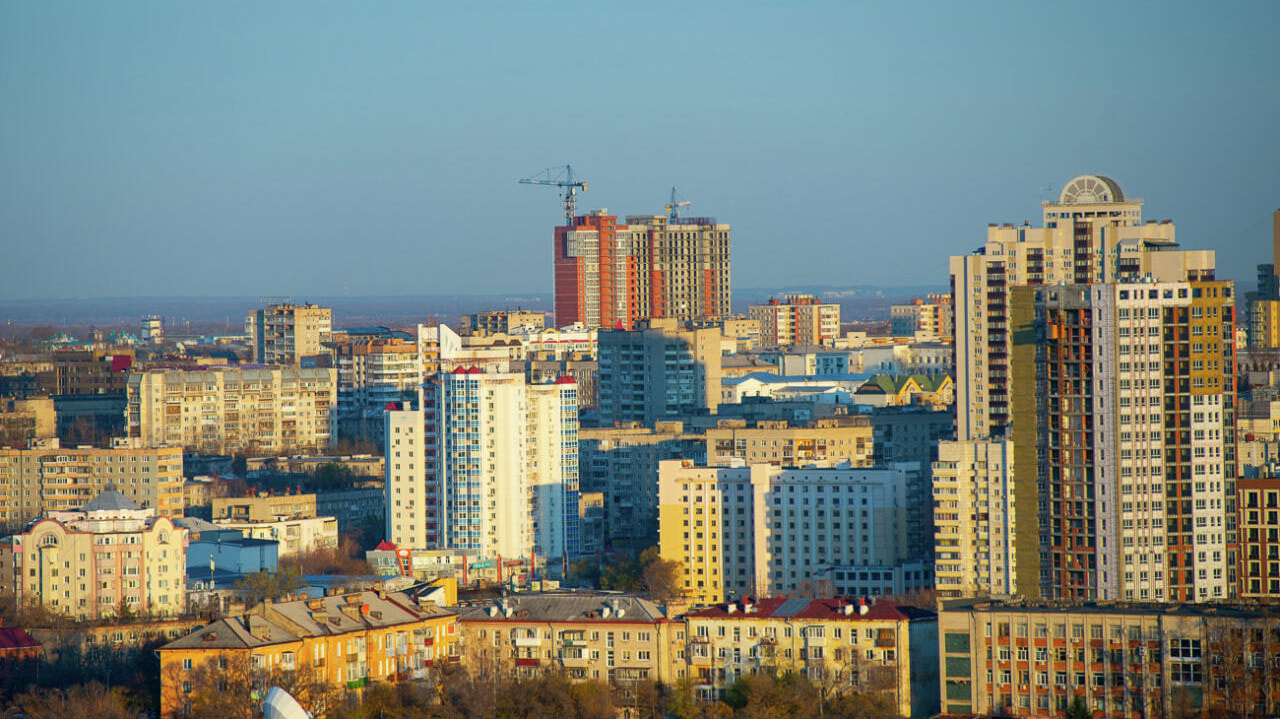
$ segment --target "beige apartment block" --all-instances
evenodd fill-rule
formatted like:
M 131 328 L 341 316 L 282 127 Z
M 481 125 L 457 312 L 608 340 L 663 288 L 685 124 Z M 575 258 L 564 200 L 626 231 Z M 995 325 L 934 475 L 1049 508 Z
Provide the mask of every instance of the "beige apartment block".
M 265 308 L 251 312 L 245 320 L 246 333 L 251 337 L 254 361 L 259 363 L 297 366 L 302 358 L 318 356 L 325 353 L 323 343 L 330 340 L 332 332 L 332 310 L 311 304 L 297 305 L 288 302 L 269 305 Z
M 718 427 L 706 430 L 706 464 L 714 466 L 726 465 L 735 460 L 748 464 L 767 464 L 790 467 L 809 465 L 833 466 L 845 463 L 853 467 L 872 467 L 873 431 L 868 418 L 854 417 L 843 420 L 831 419 L 815 420 L 801 426 L 794 426 L 785 421 L 759 421 L 749 428 L 743 421 L 721 420 Z
M 30 449 L 0 449 L 0 526 L 17 526 L 53 511 L 71 511 L 83 506 L 110 484 L 131 500 L 164 516 L 177 517 L 183 515 L 183 457 L 181 448 L 148 448 L 135 440 L 115 439 L 111 448 L 63 447 L 57 439 L 37 440 Z
M 954 333 L 954 316 L 952 306 L 952 299 L 951 295 L 931 294 L 925 299 L 915 299 L 905 305 L 891 305 L 891 334 L 895 337 L 915 337 L 919 335 L 931 338 L 951 338 Z
M 750 318 L 757 321 L 760 327 L 760 342 L 763 346 L 822 345 L 840 336 L 840 305 L 833 303 L 822 303 L 813 295 L 786 295 L 783 300 L 771 299 L 766 305 L 752 305 L 749 309 Z
M 935 583 L 938 594 L 943 597 L 964 597 L 1012 594 L 1017 592 L 1015 544 L 1018 540 L 1012 470 L 1013 449 L 1010 441 L 945 441 L 938 444 L 938 460 L 933 463 L 933 479 Z M 1037 539 L 1032 535 L 1020 539 L 1034 543 Z
M 38 603 L 56 613 L 64 613 L 81 620 L 94 620 L 116 616 L 123 605 L 136 614 L 166 616 L 183 614 L 186 606 L 185 571 L 185 530 L 175 526 L 169 517 L 157 516 L 154 508 L 145 509 L 111 487 L 76 511 L 53 511 L 23 532 L 0 540 L 0 592 L 14 592 L 19 603 Z
M 255 496 L 245 497 L 224 497 L 211 499 L 212 517 L 215 521 L 222 519 L 259 522 L 290 518 L 317 517 L 317 502 L 315 494 L 270 494 L 266 492 L 259 492 Z
M 575 681 L 592 680 L 620 686 L 643 681 L 672 682 L 684 677 L 684 623 L 668 621 L 662 608 L 649 601 L 632 596 L 613 594 L 511 594 L 487 606 L 463 608 L 457 618 L 461 631 L 460 645 L 464 663 L 472 670 L 525 677 L 560 673 Z
M 546 318 L 543 312 L 518 310 L 509 310 L 483 311 L 472 315 L 464 315 L 463 320 L 463 330 L 470 334 L 510 334 L 522 329 L 541 330 L 545 328 Z
M 682 459 L 661 462 L 659 474 L 660 554 L 665 559 L 680 562 L 684 568 L 684 598 L 695 604 L 709 604 L 746 596 L 770 596 L 819 591 L 819 585 L 831 585 L 822 593 L 895 594 L 932 583 L 931 570 L 924 561 L 930 547 L 912 545 L 906 491 L 920 469 L 915 463 L 883 468 L 782 468 L 765 464 L 724 468 L 700 467 Z
M 150 446 L 175 447 L 215 454 L 249 453 L 254 454 L 324 451 L 331 443 L 338 370 L 326 369 L 220 367 L 197 370 L 154 369 L 130 374 L 128 386 L 128 432 Z
M 0 399 L 0 446 L 26 448 L 32 440 L 56 437 L 56 416 L 53 399 L 48 397 L 25 399 Z

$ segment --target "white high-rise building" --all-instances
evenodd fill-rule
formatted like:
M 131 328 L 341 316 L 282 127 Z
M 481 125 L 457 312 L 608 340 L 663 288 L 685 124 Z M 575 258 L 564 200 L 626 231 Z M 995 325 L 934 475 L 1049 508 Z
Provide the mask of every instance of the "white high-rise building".
M 578 449 L 577 384 L 567 377 L 548 385 L 530 385 L 518 374 L 485 374 L 476 369 L 459 369 L 441 375 L 424 390 L 418 408 L 388 412 L 386 448 L 387 537 L 399 547 L 457 549 L 482 558 L 537 557 L 555 569 L 578 554 Z

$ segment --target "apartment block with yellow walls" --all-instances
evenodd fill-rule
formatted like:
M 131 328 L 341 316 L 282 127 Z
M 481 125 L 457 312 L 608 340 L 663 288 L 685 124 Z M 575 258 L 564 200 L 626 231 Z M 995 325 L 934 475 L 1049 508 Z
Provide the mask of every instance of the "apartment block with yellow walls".
M 661 461 L 659 471 L 660 556 L 683 564 L 683 598 L 694 604 L 709 604 L 745 596 L 773 596 L 798 592 L 890 595 L 932 585 L 931 537 L 912 538 L 906 493 L 921 471 L 917 462 L 877 468 L 783 468 L 765 464 L 730 467 L 699 467 L 689 460 Z
M 744 598 L 686 614 L 689 677 L 703 698 L 713 699 L 740 677 L 760 673 L 797 673 L 837 694 L 852 691 L 877 694 L 889 700 L 902 716 L 928 716 L 937 712 L 937 618 L 934 612 L 874 599 Z
M 764 463 L 782 466 L 796 466 L 802 464 L 835 464 L 844 461 L 855 467 L 869 467 L 873 465 L 873 430 L 867 417 L 851 417 L 842 419 L 818 419 L 799 426 L 780 420 L 775 421 L 759 420 L 750 428 L 741 420 L 721 420 L 716 427 L 705 430 L 707 465 L 726 465 L 736 458 L 749 464 Z
M 527 677 L 548 672 L 563 672 L 572 680 L 606 681 L 619 686 L 638 681 L 673 682 L 685 676 L 684 622 L 669 622 L 660 606 L 638 597 L 613 594 L 512 594 L 486 606 L 464 608 L 459 616 L 463 661 L 473 669 Z
M 250 689 L 265 691 L 269 684 L 292 681 L 328 691 L 358 690 L 372 681 L 395 681 L 426 678 L 430 667 L 457 660 L 458 629 L 454 612 L 429 603 L 420 604 L 405 593 L 365 591 L 314 599 L 261 603 L 241 616 L 225 617 L 160 648 L 162 717 L 178 716 L 204 702 L 217 701 L 212 694 L 242 667 Z M 207 675 L 214 675 L 214 687 L 208 687 Z
M 149 448 L 132 439 L 115 439 L 110 448 L 63 447 L 57 439 L 36 440 L 26 449 L 0 449 L 0 526 L 19 526 L 51 511 L 68 511 L 80 508 L 111 483 L 116 490 L 144 508 L 154 508 L 159 516 L 183 516 L 183 457 L 181 448 Z
M 19 604 L 39 604 L 50 611 L 83 620 L 97 620 L 115 616 L 124 608 L 137 615 L 177 616 L 186 610 L 185 573 L 186 530 L 175 526 L 170 517 L 156 516 L 154 508 L 143 508 L 110 486 L 78 510 L 52 512 L 20 533 L 0 540 L 0 593 L 12 595 Z

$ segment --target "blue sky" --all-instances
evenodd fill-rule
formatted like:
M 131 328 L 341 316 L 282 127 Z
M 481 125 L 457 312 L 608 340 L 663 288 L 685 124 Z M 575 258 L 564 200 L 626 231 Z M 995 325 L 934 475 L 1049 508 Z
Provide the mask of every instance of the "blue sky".
M 1280 202 L 1280 3 L 1261 2 L 875 3 L 546 2 L 504 3 L 13 2 L 0 4 L 0 262 L 0 299 L 156 295 L 337 295 L 550 292 L 552 227 L 562 217 L 556 191 L 515 182 L 550 166 L 568 163 L 591 185 L 578 206 L 626 214 L 659 213 L 673 185 L 702 213 L 732 224 L 734 286 L 801 284 L 946 284 L 946 257 L 980 245 L 988 221 L 1039 222 L 1039 204 L 1075 174 L 1107 173 L 1146 203 L 1146 217 L 1174 219 L 1183 245 L 1218 249 L 1219 274 L 1252 284 L 1254 263 L 1269 261 L 1270 216 Z

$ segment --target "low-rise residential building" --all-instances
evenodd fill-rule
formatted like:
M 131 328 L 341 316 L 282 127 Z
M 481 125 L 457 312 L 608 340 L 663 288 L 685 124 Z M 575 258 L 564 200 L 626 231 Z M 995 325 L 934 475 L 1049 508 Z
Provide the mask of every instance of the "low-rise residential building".
M 255 473 L 260 472 L 315 475 L 327 467 L 333 467 L 338 473 L 349 473 L 353 476 L 381 479 L 385 473 L 385 461 L 383 457 L 369 454 L 356 454 L 352 455 L 299 455 L 275 457 L 250 457 L 246 459 L 246 472 L 251 476 Z
M 914 405 L 921 404 L 943 409 L 954 404 L 954 384 L 952 378 L 946 374 L 932 375 L 919 374 L 911 375 L 882 375 L 873 376 L 857 390 L 855 397 L 858 404 L 866 404 L 876 407 Z
M 287 558 L 320 550 L 336 548 L 338 544 L 337 519 L 330 516 L 298 516 L 258 521 L 231 519 L 217 519 L 213 523 L 223 528 L 238 530 L 245 538 L 273 540 L 279 543 L 279 559 Z
M 254 691 L 262 692 L 287 675 L 310 689 L 302 698 L 314 710 L 323 710 L 336 692 L 363 687 L 370 681 L 396 681 L 425 678 L 432 666 L 457 660 L 456 643 L 458 635 L 455 612 L 429 604 L 418 604 L 408 594 L 365 591 L 312 599 L 260 604 L 241 616 L 226 617 L 161 647 L 161 716 L 174 718 L 201 703 L 216 704 L 219 691 L 247 696 Z M 227 686 L 236 681 L 245 686 Z
M 43 658 L 43 645 L 24 629 L 19 627 L 7 627 L 0 625 L 0 690 L 19 690 L 35 683 L 38 676 L 38 666 Z
M 614 684 L 648 681 L 672 682 L 684 676 L 684 623 L 668 621 L 661 607 L 638 597 L 615 594 L 551 594 L 534 593 L 509 595 L 488 606 L 461 609 L 458 620 L 461 629 L 463 662 L 472 668 L 512 676 L 530 676 L 548 672 L 565 673 L 570 679 L 605 681 Z
M 688 635 L 687 654 L 692 682 L 705 698 L 714 698 L 737 679 L 750 674 L 795 672 L 822 686 L 831 693 L 860 692 L 885 697 L 901 716 L 929 717 L 938 711 L 937 616 L 932 612 L 890 602 L 862 599 L 746 598 L 685 614 Z
M 174 517 L 183 515 L 183 456 L 180 448 L 151 448 L 129 439 L 114 439 L 110 448 L 78 447 L 63 447 L 58 439 L 36 440 L 29 449 L 0 449 L 0 527 L 17 527 L 52 512 L 79 509 L 109 485 L 142 507 L 155 509 L 157 514 Z
M 868 379 L 867 375 L 853 374 L 801 376 L 778 375 L 771 373 L 753 373 L 734 378 L 723 380 L 721 384 L 720 400 L 722 405 L 742 403 L 752 398 L 766 398 L 778 401 L 797 400 L 848 405 L 853 403 L 854 394 Z
M 695 604 L 709 604 L 744 596 L 770 596 L 799 592 L 818 593 L 819 575 L 836 583 L 833 592 L 866 585 L 857 573 L 874 570 L 881 576 L 868 593 L 889 594 L 931 585 L 931 574 L 923 564 L 932 547 L 909 544 L 906 492 L 919 465 L 901 465 L 885 468 L 782 468 L 764 464 L 723 468 L 696 467 L 691 461 L 662 461 L 659 472 L 660 555 L 665 559 L 680 562 L 684 569 L 684 597 Z
M 185 609 L 185 532 L 167 516 L 157 516 L 154 508 L 143 508 L 110 486 L 81 509 L 73 511 L 52 511 L 21 533 L 0 540 L 0 593 L 12 593 L 19 604 L 34 603 L 81 620 L 93 620 L 119 615 L 123 609 L 136 614 L 166 616 L 181 614 Z
M 1079 696 L 1094 715 L 1124 719 L 1158 716 L 1270 716 L 1278 711 L 1273 669 L 1280 660 L 1280 615 L 1274 608 L 1207 603 L 1045 602 L 960 599 L 942 602 L 938 621 L 942 710 L 947 713 L 1023 717 L 1059 716 Z
M 290 518 L 317 517 L 317 500 L 315 494 L 277 494 L 259 491 L 256 495 L 243 497 L 223 497 L 211 499 L 213 520 L 229 520 L 259 522 Z
M 735 459 L 747 464 L 762 463 L 788 467 L 845 463 L 853 467 L 872 467 L 872 430 L 869 420 L 861 415 L 842 419 L 820 419 L 800 425 L 792 425 L 784 421 L 759 421 L 748 427 L 742 420 L 722 420 L 716 428 L 705 430 L 707 465 L 728 465 Z
M 180 447 L 207 453 L 280 453 L 327 450 L 333 436 L 332 424 L 336 399 L 337 369 L 209 367 L 197 370 L 175 370 L 153 369 L 129 374 L 127 418 L 129 435 L 156 447 Z

